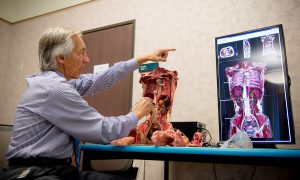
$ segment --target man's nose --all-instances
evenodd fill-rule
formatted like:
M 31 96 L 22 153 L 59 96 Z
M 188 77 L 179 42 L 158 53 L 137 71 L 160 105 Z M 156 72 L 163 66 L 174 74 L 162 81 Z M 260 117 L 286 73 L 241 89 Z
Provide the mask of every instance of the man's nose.
M 89 63 L 90 60 L 89 60 L 88 56 L 85 56 L 84 58 L 84 62 L 85 64 Z

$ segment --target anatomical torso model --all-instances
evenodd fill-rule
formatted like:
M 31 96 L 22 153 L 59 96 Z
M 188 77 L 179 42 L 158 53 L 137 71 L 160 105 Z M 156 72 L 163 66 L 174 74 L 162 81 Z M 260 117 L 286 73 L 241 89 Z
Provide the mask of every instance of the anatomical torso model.
M 163 68 L 156 68 L 154 71 L 146 73 L 141 74 L 140 83 L 142 84 L 143 92 L 143 97 L 148 97 L 152 99 L 155 106 L 154 110 L 146 116 L 146 120 L 131 131 L 128 137 L 117 140 L 111 143 L 117 145 L 142 144 L 150 145 L 167 146 L 165 145 L 174 146 L 202 146 L 203 142 L 203 136 L 201 132 L 195 132 L 193 139 L 192 138 L 191 143 L 188 138 L 179 130 L 175 130 L 170 122 L 175 90 L 176 90 L 178 77 L 177 71 L 170 71 Z

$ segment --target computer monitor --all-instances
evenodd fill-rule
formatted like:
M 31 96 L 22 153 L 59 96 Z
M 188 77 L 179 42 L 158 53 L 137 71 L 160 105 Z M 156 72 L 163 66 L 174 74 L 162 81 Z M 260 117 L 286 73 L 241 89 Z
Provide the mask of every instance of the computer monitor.
M 292 111 L 290 93 L 290 79 L 288 75 L 283 28 L 281 24 L 249 31 L 227 35 L 215 38 L 216 56 L 217 85 L 218 89 L 218 104 L 220 141 L 226 141 L 234 134 L 241 131 L 247 133 L 254 144 L 295 144 L 295 138 Z

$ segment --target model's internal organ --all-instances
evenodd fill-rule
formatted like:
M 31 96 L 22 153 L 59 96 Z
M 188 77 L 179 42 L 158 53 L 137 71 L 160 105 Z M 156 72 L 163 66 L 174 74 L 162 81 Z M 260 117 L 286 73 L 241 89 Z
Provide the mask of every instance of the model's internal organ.
M 264 80 L 265 64 L 255 63 L 245 61 L 232 67 L 227 67 L 225 70 L 229 85 L 230 96 L 233 101 L 235 110 L 235 115 L 231 118 L 230 123 L 230 137 L 236 133 L 240 131 L 246 132 L 251 138 L 272 138 L 272 132 L 270 126 L 270 122 L 269 117 L 263 114 L 262 103 L 264 92 Z
M 170 121 L 173 101 L 174 95 L 177 85 L 177 80 L 178 80 L 176 71 L 170 71 L 163 68 L 157 68 L 153 71 L 148 73 L 141 74 L 140 83 L 142 84 L 143 92 L 143 97 L 148 97 L 152 99 L 155 106 L 154 110 L 150 114 L 146 116 L 146 120 L 130 132 L 129 136 L 124 138 L 113 141 L 112 144 L 119 145 L 138 144 L 142 144 L 162 146 L 202 146 L 203 140 L 202 132 L 195 132 L 194 138 L 189 143 L 189 139 L 179 130 L 174 129 Z
M 198 146 L 198 147 L 202 146 L 204 142 L 203 139 L 204 139 L 203 137 L 203 133 L 201 132 L 195 132 L 193 136 L 193 138 L 189 144 L 189 146 Z
M 181 147 L 188 146 L 189 144 L 189 139 L 178 130 L 168 129 L 170 130 L 161 131 L 159 130 L 155 131 L 151 137 L 151 144 L 159 146 L 167 146 L 165 145 L 174 146 L 183 146 Z

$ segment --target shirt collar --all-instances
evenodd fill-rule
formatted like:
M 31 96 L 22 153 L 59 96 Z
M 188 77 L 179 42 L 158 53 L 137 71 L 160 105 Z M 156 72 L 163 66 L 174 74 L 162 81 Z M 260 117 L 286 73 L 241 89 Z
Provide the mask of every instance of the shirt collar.
M 49 71 L 45 70 L 47 71 L 43 71 L 42 70 L 41 75 L 53 75 L 56 76 L 54 75 L 61 77 L 65 79 L 64 75 L 59 71 L 57 70 Z

